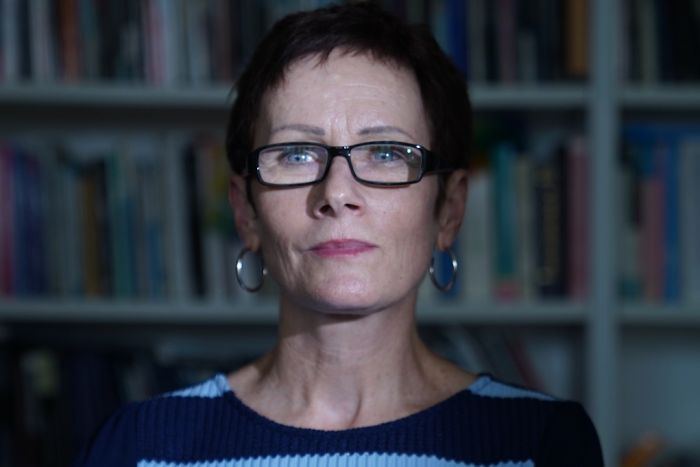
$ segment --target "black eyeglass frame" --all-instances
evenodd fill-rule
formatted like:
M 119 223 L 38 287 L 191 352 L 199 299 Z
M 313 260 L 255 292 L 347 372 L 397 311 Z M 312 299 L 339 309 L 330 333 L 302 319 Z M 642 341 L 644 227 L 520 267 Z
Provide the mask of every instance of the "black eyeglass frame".
M 255 167 L 255 174 L 257 181 L 263 185 L 273 187 L 298 187 L 317 184 L 325 180 L 335 156 L 346 158 L 352 175 L 355 180 L 361 183 L 374 186 L 402 186 L 420 182 L 426 174 L 449 172 L 456 169 L 453 165 L 438 156 L 433 152 L 421 145 L 397 141 L 369 141 L 352 145 L 338 146 L 331 146 L 314 142 L 289 142 L 266 145 L 255 149 L 248 154 L 246 169 L 247 176 L 251 175 L 250 168 Z M 416 180 L 401 182 L 380 182 L 362 179 L 356 174 L 350 157 L 350 152 L 357 147 L 373 145 L 389 145 L 391 144 L 408 146 L 421 152 L 421 172 Z M 294 147 L 296 146 L 312 146 L 324 148 L 328 154 L 328 159 L 323 173 L 318 179 L 308 182 L 285 184 L 270 183 L 263 180 L 260 173 L 259 156 L 262 151 L 279 147 Z

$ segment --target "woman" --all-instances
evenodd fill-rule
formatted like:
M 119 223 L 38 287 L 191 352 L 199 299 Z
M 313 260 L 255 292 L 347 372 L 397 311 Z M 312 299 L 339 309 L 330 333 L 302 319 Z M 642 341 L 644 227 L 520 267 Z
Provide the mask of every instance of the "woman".
M 430 265 L 433 250 L 449 250 L 462 221 L 466 197 L 470 112 L 464 81 L 427 32 L 405 26 L 373 5 L 361 3 L 293 15 L 279 22 L 261 44 L 239 83 L 228 133 L 229 157 L 233 170 L 229 197 L 245 249 L 239 258 L 239 269 L 249 270 L 251 254 L 262 259 L 261 282 L 268 274 L 280 285 L 278 344 L 271 352 L 245 367 L 188 389 L 123 408 L 108 423 L 78 464 L 159 466 L 288 465 L 510 465 L 602 465 L 596 432 L 580 405 L 517 388 L 466 371 L 433 354 L 416 335 L 415 311 L 418 287 Z M 241 278 L 242 285 L 254 291 L 260 284 Z

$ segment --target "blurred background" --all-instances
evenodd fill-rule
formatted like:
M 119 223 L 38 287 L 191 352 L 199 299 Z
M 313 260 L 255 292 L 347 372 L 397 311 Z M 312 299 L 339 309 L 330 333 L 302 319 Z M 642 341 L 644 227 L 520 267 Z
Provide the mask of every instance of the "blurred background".
M 439 294 L 427 283 L 422 292 L 419 315 L 422 333 L 433 348 L 469 369 L 583 402 L 597 425 L 609 466 L 700 466 L 700 41 L 700 0 L 384 0 L 383 6 L 412 22 L 426 23 L 465 75 L 475 113 L 475 148 L 465 225 L 454 247 L 462 263 L 458 284 L 449 294 Z M 233 270 L 240 247 L 226 199 L 228 173 L 223 146 L 228 109 L 235 98 L 234 82 L 261 36 L 275 20 L 288 13 L 330 3 L 322 0 L 0 0 L 0 466 L 64 466 L 109 414 L 121 404 L 200 381 L 218 371 L 230 371 L 273 345 L 275 332 L 274 285 L 252 295 L 238 289 Z

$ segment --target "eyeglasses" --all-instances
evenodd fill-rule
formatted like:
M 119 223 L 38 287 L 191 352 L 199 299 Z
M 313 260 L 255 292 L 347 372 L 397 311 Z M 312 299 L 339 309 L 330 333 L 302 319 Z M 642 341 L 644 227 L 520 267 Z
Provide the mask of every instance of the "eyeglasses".
M 299 142 L 283 143 L 264 146 L 256 149 L 248 155 L 248 174 L 254 167 L 257 179 L 263 185 L 282 187 L 293 187 L 318 183 L 326 177 L 334 157 L 339 156 L 347 159 L 352 175 L 356 180 L 370 185 L 389 186 L 412 184 L 420 181 L 424 174 L 452 170 L 454 167 L 421 145 L 391 141 L 367 142 L 349 146 L 331 146 L 315 143 Z

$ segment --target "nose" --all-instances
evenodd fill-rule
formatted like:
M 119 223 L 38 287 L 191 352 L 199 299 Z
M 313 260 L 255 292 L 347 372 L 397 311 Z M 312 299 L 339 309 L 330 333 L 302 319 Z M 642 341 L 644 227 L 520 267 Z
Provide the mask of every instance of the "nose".
M 325 179 L 312 187 L 311 199 L 314 217 L 339 216 L 349 214 L 359 214 L 363 212 L 365 204 L 362 184 L 353 178 L 349 160 L 344 157 L 333 157 Z

